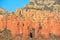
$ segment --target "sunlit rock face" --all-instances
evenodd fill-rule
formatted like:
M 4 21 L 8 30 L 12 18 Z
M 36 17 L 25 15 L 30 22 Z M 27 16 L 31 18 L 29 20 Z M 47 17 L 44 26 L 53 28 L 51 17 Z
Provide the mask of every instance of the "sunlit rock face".
M 30 0 L 30 2 L 34 2 L 36 0 Z
M 60 4 L 56 3 L 58 1 L 54 0 L 30 0 L 30 4 L 29 2 L 24 8 L 28 9 L 26 10 L 30 9 L 33 10 L 31 9 L 36 10 L 47 10 L 54 11 L 55 9 L 55 6 L 53 5 L 56 5 L 57 8 L 56 9 L 60 7 L 57 7 L 57 5 L 58 5 Z
M 43 38 L 51 39 L 49 38 L 51 38 L 50 35 L 51 33 L 54 37 L 57 36 L 55 37 L 60 37 L 60 30 L 59 32 L 60 28 L 60 5 L 56 3 L 55 4 L 55 0 L 30 0 L 30 4 L 29 2 L 25 7 L 21 9 L 22 8 L 18 8 L 17 7 L 16 12 L 10 12 L 10 14 L 7 13 L 9 12 L 7 12 L 3 9 L 0 8 L 0 34 L 1 32 L 0 37 L 1 38 L 2 33 L 5 34 L 4 39 L 6 35 L 5 31 L 6 32 L 7 32 L 8 35 L 7 38 L 9 37 L 9 39 L 18 40 L 16 39 L 20 40 L 22 37 L 22 40 L 24 40 L 31 39 L 29 35 L 30 35 L 31 32 L 34 40 L 34 38 L 35 38 L 41 40 Z M 39 38 L 39 37 L 43 37 L 40 39 Z M 9 30 L 11 31 L 6 31 Z M 9 35 L 9 33 L 10 33 L 10 34 Z
M 5 14 L 7 14 L 7 11 L 3 10 L 5 9 L 0 8 L 0 13 Z

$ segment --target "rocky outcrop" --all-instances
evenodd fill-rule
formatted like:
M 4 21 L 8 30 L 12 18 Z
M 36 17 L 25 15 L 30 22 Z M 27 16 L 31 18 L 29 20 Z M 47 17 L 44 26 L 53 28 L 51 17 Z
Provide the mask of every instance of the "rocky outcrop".
M 16 9 L 16 12 L 10 12 L 10 14 L 8 14 L 8 12 L 5 11 L 4 9 L 0 8 L 0 14 L 1 16 L 0 16 L 0 38 L 2 40 L 2 38 L 4 38 L 4 40 L 17 40 L 17 39 L 20 40 L 22 38 L 22 40 L 28 40 L 28 39 L 32 39 L 32 38 L 37 39 L 37 40 L 39 39 L 40 40 L 43 38 L 45 40 L 45 39 L 47 40 L 47 39 L 50 40 L 51 37 L 50 37 L 51 35 L 50 34 L 52 34 L 53 36 L 56 36 L 56 39 L 57 37 L 60 37 L 60 31 L 59 30 L 60 30 L 60 7 L 59 7 L 60 6 L 59 4 L 55 3 L 55 1 L 54 0 L 30 0 L 30 3 L 27 4 L 23 9 L 19 8 Z M 33 37 L 32 38 L 30 38 L 30 32 L 32 34 Z M 55 38 L 55 37 L 54 37 Z M 41 38 L 41 39 L 40 38 Z

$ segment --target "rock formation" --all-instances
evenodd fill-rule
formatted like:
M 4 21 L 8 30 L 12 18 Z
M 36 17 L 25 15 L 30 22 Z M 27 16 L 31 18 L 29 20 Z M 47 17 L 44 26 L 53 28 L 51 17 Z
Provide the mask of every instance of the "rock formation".
M 50 38 L 51 34 L 50 36 L 51 33 L 54 37 L 55 38 L 56 37 L 56 40 L 59 40 L 57 38 L 60 38 L 60 30 L 59 32 L 60 28 L 60 7 L 59 3 L 57 3 L 59 0 L 56 2 L 56 0 L 30 0 L 30 2 L 26 5 L 25 6 L 25 7 L 21 9 L 22 8 L 18 8 L 17 7 L 16 12 L 10 12 L 10 14 L 8 14 L 8 12 L 1 8 L 0 9 L 0 39 L 3 40 L 2 38 L 4 38 L 6 40 L 21 40 L 19 39 L 24 40 L 30 40 L 28 39 L 32 40 L 32 39 L 42 40 L 43 37 L 43 40 L 47 39 L 45 40 L 51 40 L 51 36 Z M 30 36 L 30 32 L 31 33 L 33 37 L 31 38 L 30 38 L 29 34 Z M 41 39 L 40 38 L 41 36 Z

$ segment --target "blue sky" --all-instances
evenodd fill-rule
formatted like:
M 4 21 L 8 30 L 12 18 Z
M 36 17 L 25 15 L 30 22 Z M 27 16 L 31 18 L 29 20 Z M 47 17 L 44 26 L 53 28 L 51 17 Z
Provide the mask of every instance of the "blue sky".
M 2 8 L 8 11 L 8 12 L 13 11 L 15 12 L 16 10 L 16 8 L 24 8 L 24 5 L 28 4 L 30 0 L 0 0 L 0 8 Z

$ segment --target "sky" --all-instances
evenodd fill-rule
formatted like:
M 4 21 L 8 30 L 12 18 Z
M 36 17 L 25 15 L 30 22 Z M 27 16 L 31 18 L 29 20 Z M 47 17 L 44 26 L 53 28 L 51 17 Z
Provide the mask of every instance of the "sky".
M 24 5 L 28 4 L 30 1 L 31 0 L 0 0 L 0 8 L 2 8 L 9 12 L 12 11 L 14 11 L 15 12 L 17 8 L 24 8 Z

